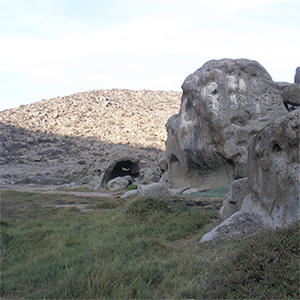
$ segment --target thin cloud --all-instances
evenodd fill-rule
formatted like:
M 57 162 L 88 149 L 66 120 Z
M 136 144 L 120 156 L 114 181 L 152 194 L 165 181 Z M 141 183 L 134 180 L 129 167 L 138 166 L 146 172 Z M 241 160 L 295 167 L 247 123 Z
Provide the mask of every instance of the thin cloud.
M 62 13 L 52 17 L 45 12 L 37 20 L 45 19 L 41 26 L 46 33 L 58 30 L 63 33 L 56 36 L 37 34 L 33 37 L 26 33 L 15 35 L 0 34 L 0 44 L 5 46 L 0 48 L 0 69 L 3 85 L 11 88 L 0 89 L 3 98 L 20 97 L 15 92 L 20 84 L 27 83 L 21 99 L 29 99 L 35 90 L 47 86 L 43 91 L 37 92 L 38 97 L 44 91 L 44 98 L 48 98 L 60 92 L 66 93 L 74 88 L 73 92 L 96 88 L 118 88 L 179 90 L 184 79 L 209 59 L 232 58 L 246 58 L 258 60 L 268 71 L 276 81 L 291 81 L 299 61 L 298 51 L 300 47 L 299 28 L 284 22 L 285 15 L 278 14 L 278 18 L 270 21 L 263 19 L 256 13 L 258 8 L 267 8 L 268 5 L 286 2 L 269 0 L 238 1 L 161 0 L 146 1 L 136 0 L 111 0 L 109 9 L 114 10 L 116 21 L 100 26 L 94 14 L 93 21 L 86 23 L 83 18 L 78 21 L 70 14 L 65 20 Z M 60 1 L 51 2 L 53 12 Z M 7 79 L 7 72 L 18 77 Z M 291 9 L 296 1 L 287 1 Z M 124 13 L 118 20 L 119 13 Z M 102 13 L 99 9 L 99 19 Z

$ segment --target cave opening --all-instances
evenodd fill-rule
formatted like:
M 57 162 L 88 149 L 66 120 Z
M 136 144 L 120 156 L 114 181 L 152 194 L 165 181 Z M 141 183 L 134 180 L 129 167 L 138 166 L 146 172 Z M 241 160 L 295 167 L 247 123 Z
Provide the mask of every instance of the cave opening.
M 134 163 L 133 162 L 128 160 L 129 161 L 120 161 L 116 164 L 111 173 L 108 180 L 109 181 L 117 177 L 122 177 L 128 175 L 135 177 L 138 176 L 138 171 L 139 169 L 138 164 Z

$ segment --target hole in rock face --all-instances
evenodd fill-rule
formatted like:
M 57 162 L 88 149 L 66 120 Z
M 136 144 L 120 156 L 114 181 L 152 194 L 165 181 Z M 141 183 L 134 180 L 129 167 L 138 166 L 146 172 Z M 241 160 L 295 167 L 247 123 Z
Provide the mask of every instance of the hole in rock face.
M 279 144 L 275 143 L 272 149 L 272 152 L 276 154 L 276 153 L 280 153 L 282 150 L 282 149 Z
M 109 180 L 113 179 L 117 177 L 120 177 L 128 175 L 134 176 L 137 175 L 138 171 L 138 165 L 134 163 L 131 161 L 121 161 L 116 164 L 109 177 Z

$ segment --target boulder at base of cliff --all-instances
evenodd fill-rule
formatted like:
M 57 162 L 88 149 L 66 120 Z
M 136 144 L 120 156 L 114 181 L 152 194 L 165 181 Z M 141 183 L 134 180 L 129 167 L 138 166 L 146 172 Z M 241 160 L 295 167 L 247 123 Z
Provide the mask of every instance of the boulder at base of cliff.
M 171 196 L 172 194 L 170 191 L 161 184 L 159 183 L 151 183 L 153 184 L 143 185 L 139 185 L 137 191 L 137 196 L 140 197 L 152 197 L 167 196 Z
M 107 188 L 112 191 L 116 191 L 124 189 L 126 189 L 130 183 L 125 177 L 117 177 L 111 180 L 107 183 Z
M 299 149 L 300 135 L 300 108 L 280 118 L 266 127 L 256 135 L 250 145 L 248 163 L 248 191 L 246 196 L 242 202 L 240 210 L 236 212 L 210 232 L 203 236 L 201 241 L 205 241 L 214 239 L 233 238 L 242 236 L 256 231 L 255 227 L 260 228 L 270 228 L 283 227 L 299 219 L 300 215 L 300 153 Z M 250 222 L 243 222 L 246 215 Z M 222 215 L 226 215 L 224 210 Z
M 219 212 L 219 219 L 223 221 L 228 218 L 236 212 L 239 211 L 246 196 L 248 191 L 248 178 L 241 178 L 243 179 L 234 180 L 230 187 L 230 189 L 228 193 L 223 199 L 223 203 L 221 208 Z
M 187 77 L 182 86 L 183 91 L 180 112 L 169 119 L 166 125 L 168 136 L 166 143 L 166 153 L 168 164 L 169 179 L 172 188 L 184 188 L 191 187 L 209 189 L 230 185 L 233 180 L 246 177 L 248 148 L 252 139 L 261 129 L 278 118 L 288 113 L 283 103 L 280 90 L 278 85 L 258 62 L 245 59 L 224 59 L 209 61 L 191 75 Z
M 148 184 L 152 183 L 159 182 L 160 178 L 160 172 L 155 168 L 142 168 L 139 172 L 140 177 L 141 181 L 141 184 Z
M 264 216 L 264 222 L 273 228 L 278 227 L 282 227 L 299 218 L 300 212 L 300 204 L 299 200 L 300 194 L 300 153 L 299 149 L 300 135 L 300 108 L 285 116 L 280 118 L 262 130 L 254 139 L 250 146 L 249 152 L 248 171 L 249 192 L 242 205 L 242 210 L 250 212 L 256 212 Z
M 278 82 L 281 92 L 281 96 L 282 96 L 284 104 L 288 110 L 294 109 L 300 106 L 300 84 L 295 84 L 284 82 Z

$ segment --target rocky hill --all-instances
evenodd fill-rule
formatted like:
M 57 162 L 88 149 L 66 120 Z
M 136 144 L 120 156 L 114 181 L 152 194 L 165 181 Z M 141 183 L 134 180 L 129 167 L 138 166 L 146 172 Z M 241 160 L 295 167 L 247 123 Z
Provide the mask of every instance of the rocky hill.
M 59 184 L 75 182 L 82 183 L 88 183 L 92 175 L 90 169 L 95 162 L 101 160 L 104 152 L 116 144 L 125 144 L 141 159 L 141 165 L 155 167 L 158 154 L 165 149 L 165 141 L 167 137 L 165 125 L 169 117 L 179 112 L 181 92 L 151 91 L 147 90 L 139 91 L 112 89 L 111 90 L 96 90 L 45 100 L 28 105 L 22 105 L 18 108 L 0 112 L 1 151 L 1 159 L 0 157 L 2 185 L 21 183 Z

